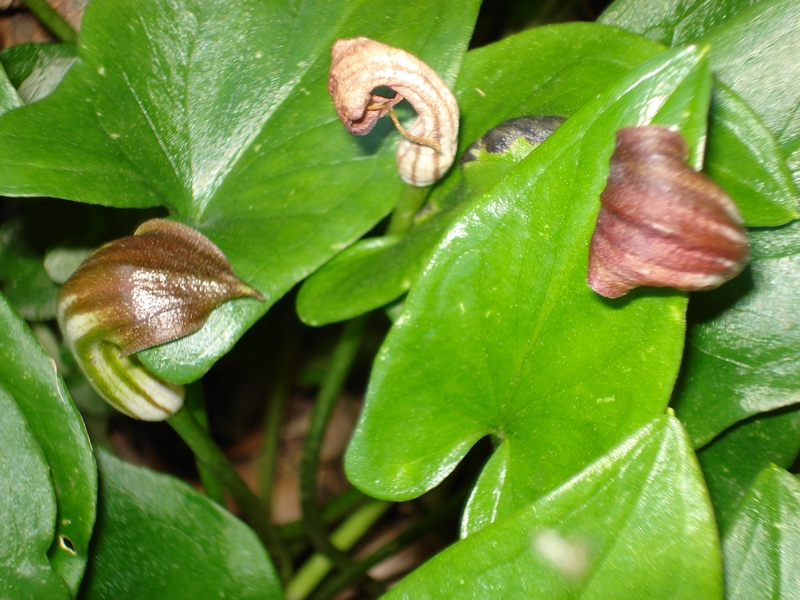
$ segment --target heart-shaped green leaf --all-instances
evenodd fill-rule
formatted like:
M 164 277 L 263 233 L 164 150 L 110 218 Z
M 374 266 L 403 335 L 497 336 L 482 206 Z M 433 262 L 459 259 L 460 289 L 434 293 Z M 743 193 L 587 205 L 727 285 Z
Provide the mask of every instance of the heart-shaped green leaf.
M 728 529 L 731 520 L 758 473 L 771 464 L 788 469 L 794 462 L 800 450 L 800 406 L 795 406 L 761 414 L 736 424 L 699 451 L 698 456 L 709 490 L 719 525 L 723 533 Z
M 791 599 L 800 597 L 800 504 L 800 484 L 795 477 L 783 470 L 773 466 L 764 470 L 757 478 L 733 520 L 730 530 L 724 537 L 723 544 L 726 596 L 730 600 L 760 600 Z
M 0 414 L 1 439 L 4 446 L 1 454 L 3 499 L 0 503 L 1 521 L 5 530 L 1 564 L 7 575 L 0 576 L 0 586 L 8 585 L 22 597 L 47 598 L 76 594 L 85 568 L 95 517 L 97 485 L 95 464 L 83 422 L 71 401 L 54 363 L 45 353 L 28 328 L 4 298 L 0 295 L 0 400 L 3 404 Z
M 696 460 L 678 421 L 662 416 L 631 435 L 616 448 L 550 494 L 448 548 L 405 579 L 386 596 L 390 599 L 461 598 L 564 598 L 598 599 L 685 598 L 710 599 L 722 597 L 722 570 L 716 527 Z
M 46 195 L 120 207 L 164 206 L 213 240 L 227 255 L 239 276 L 261 292 L 266 302 L 236 301 L 221 307 L 198 334 L 141 354 L 142 360 L 160 375 L 180 383 L 200 377 L 272 303 L 296 283 L 370 229 L 391 209 L 404 185 L 395 172 L 393 150 L 398 138 L 389 122 L 363 140 L 349 135 L 337 118 L 326 87 L 331 47 L 336 38 L 366 35 L 415 53 L 452 84 L 468 41 L 479 2 L 442 3 L 350 0 L 334 3 L 317 0 L 299 5 L 249 0 L 233 3 L 216 0 L 158 0 L 147 5 L 95 0 L 85 12 L 79 58 L 56 91 L 43 100 L 0 118 L 0 193 L 12 195 Z
M 461 70 L 455 92 L 462 114 L 461 151 L 492 127 L 510 118 L 528 115 L 553 115 L 568 116 L 617 78 L 637 65 L 663 51 L 661 46 L 622 31 L 585 23 L 571 23 L 530 30 L 468 53 Z M 460 213 L 456 208 L 464 199 L 467 190 L 452 193 L 438 213 L 425 219 L 407 235 L 365 240 L 350 247 L 313 275 L 303 285 L 297 299 L 298 314 L 307 323 L 318 325 L 351 318 L 387 304 L 407 291 L 416 279 L 434 246 Z M 451 179 L 460 174 L 451 172 Z
M 243 523 L 183 482 L 120 461 L 104 451 L 98 450 L 101 501 L 91 559 L 82 591 L 82 598 L 91 599 L 123 598 L 171 599 L 176 598 L 197 598 L 276 599 L 282 597 L 279 581 L 269 558 L 253 532 Z
M 477 525 L 528 503 L 563 481 L 663 410 L 677 371 L 683 341 L 685 296 L 672 292 L 640 291 L 618 301 L 603 300 L 586 286 L 588 244 L 599 206 L 598 197 L 605 183 L 617 128 L 662 121 L 662 111 L 690 125 L 685 132 L 696 157 L 703 138 L 688 108 L 699 106 L 698 98 L 709 97 L 710 78 L 703 50 L 695 47 L 663 54 L 627 74 L 576 113 L 485 195 L 477 199 L 449 230 L 407 300 L 403 311 L 377 357 L 365 407 L 345 460 L 350 480 L 373 496 L 396 499 L 414 497 L 440 482 L 477 439 L 491 433 L 500 439 L 500 450 L 487 468 L 495 475 L 480 479 L 467 512 Z

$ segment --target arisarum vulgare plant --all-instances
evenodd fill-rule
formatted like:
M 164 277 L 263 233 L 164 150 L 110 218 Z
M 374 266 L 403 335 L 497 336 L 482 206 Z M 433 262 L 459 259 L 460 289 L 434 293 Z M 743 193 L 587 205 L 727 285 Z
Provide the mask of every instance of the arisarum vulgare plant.
M 77 42 L 0 50 L 0 195 L 19 197 L 0 209 L 0 459 L 1 595 L 24 598 L 334 598 L 348 587 L 353 595 L 396 598 L 747 598 L 764 591 L 796 599 L 800 500 L 796 478 L 800 434 L 799 183 L 800 27 L 795 0 L 618 0 L 602 12 L 597 2 L 516 2 L 520 11 L 480 10 L 480 0 L 90 1 Z M 433 543 L 400 573 L 370 568 L 422 538 Z M 591 5 L 600 19 L 521 29 Z M 158 423 L 131 423 L 125 415 L 168 422 L 190 450 Z M 100 248 L 68 281 L 78 258 Z M 152 469 L 184 474 L 191 486 Z M 490 40 L 486 31 L 520 31 Z M 350 411 L 336 410 L 346 389 Z M 340 476 L 330 487 L 319 471 Z

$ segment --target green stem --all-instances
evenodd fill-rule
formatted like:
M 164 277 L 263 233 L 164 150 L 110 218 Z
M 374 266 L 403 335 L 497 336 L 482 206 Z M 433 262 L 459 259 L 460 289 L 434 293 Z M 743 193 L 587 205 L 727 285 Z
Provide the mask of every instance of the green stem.
M 78 35 L 69 23 L 54 9 L 50 5 L 46 0 L 22 0 L 28 9 L 37 17 L 40 22 L 60 40 L 67 43 L 76 43 L 78 40 Z
M 333 353 L 330 365 L 324 377 L 315 403 L 307 436 L 305 441 L 300 474 L 300 498 L 304 524 L 307 535 L 316 549 L 326 555 L 331 562 L 340 569 L 352 567 L 353 563 L 349 556 L 336 547 L 328 537 L 327 524 L 317 505 L 316 488 L 320 449 L 330 416 L 338 398 L 362 340 L 369 315 L 364 315 L 346 323 Z M 378 582 L 371 581 L 367 583 L 371 593 L 380 593 Z
M 430 513 L 383 546 L 353 566 L 349 569 L 343 570 L 327 582 L 314 596 L 314 600 L 328 600 L 335 597 L 342 590 L 358 582 L 370 568 L 388 558 L 447 522 L 452 520 L 459 514 L 467 497 L 467 489 L 454 495 Z
M 406 233 L 413 225 L 415 217 L 425 201 L 430 191 L 430 187 L 418 187 L 409 185 L 405 188 L 395 209 L 392 214 L 386 233 L 388 235 Z
M 330 416 L 335 405 L 361 342 L 366 323 L 366 317 L 360 317 L 346 323 L 332 356 L 330 365 L 324 377 L 314 406 L 302 456 L 300 478 L 300 496 L 303 519 L 306 532 L 316 549 L 324 553 L 338 566 L 350 566 L 352 563 L 349 557 L 334 547 L 329 538 L 325 521 L 317 505 L 316 488 L 320 449 Z
M 332 543 L 340 550 L 348 550 L 358 541 L 391 506 L 388 502 L 374 500 L 364 506 L 348 518 L 334 533 L 331 537 Z M 329 572 L 333 566 L 333 562 L 325 555 L 321 553 L 315 553 L 296 574 L 287 586 L 285 600 L 301 600 L 307 597 Z
M 278 330 L 280 352 L 274 360 L 274 373 L 273 378 L 275 382 L 269 395 L 263 423 L 263 443 L 259 458 L 260 494 L 263 499 L 272 499 L 281 440 L 280 431 L 289 397 L 290 387 L 298 353 L 298 343 L 299 333 L 296 328 L 287 324 Z
M 270 521 L 269 512 L 259 498 L 254 495 L 216 444 L 187 409 L 182 408 L 166 421 L 181 437 L 194 453 L 197 460 L 208 468 L 211 473 L 225 486 L 260 539 L 276 559 L 284 577 L 288 577 L 291 566 L 287 550 Z
M 359 490 L 355 488 L 349 488 L 348 490 L 335 497 L 322 508 L 321 513 L 327 525 L 339 520 L 354 509 L 365 503 L 369 497 Z M 296 520 L 279 526 L 281 537 L 287 541 L 305 537 L 305 532 L 304 525 L 302 520 Z
M 272 498 L 280 444 L 280 427 L 284 416 L 288 395 L 288 379 L 282 374 L 280 379 L 269 398 L 264 419 L 263 436 L 263 443 L 259 459 L 260 485 L 260 493 L 262 498 L 268 499 Z
M 187 386 L 186 395 L 186 407 L 201 427 L 208 432 L 209 428 L 202 387 L 199 381 Z M 214 475 L 203 463 L 196 459 L 196 463 L 200 479 L 207 496 L 212 500 L 221 506 L 226 506 L 225 502 L 224 489 L 221 483 Z

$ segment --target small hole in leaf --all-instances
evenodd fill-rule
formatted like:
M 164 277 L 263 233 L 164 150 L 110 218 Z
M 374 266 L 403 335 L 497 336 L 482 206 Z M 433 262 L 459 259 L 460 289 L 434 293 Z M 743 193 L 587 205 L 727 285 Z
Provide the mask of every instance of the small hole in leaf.
M 59 540 L 62 548 L 73 554 L 77 554 L 76 553 L 74 546 L 71 540 L 65 536 L 60 536 Z

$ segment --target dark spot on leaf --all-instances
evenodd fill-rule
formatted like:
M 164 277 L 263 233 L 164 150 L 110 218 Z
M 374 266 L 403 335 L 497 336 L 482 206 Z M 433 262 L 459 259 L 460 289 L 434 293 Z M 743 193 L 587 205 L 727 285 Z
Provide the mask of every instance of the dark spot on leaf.
M 462 156 L 461 164 L 477 160 L 479 151 L 483 150 L 492 154 L 501 154 L 507 151 L 518 138 L 526 139 L 532 146 L 537 146 L 547 139 L 566 118 L 558 116 L 527 116 L 508 120 L 493 128 L 482 137 L 469 146 Z
M 67 537 L 63 535 L 59 537 L 59 541 L 62 548 L 73 554 L 77 554 L 75 548 L 71 540 Z

